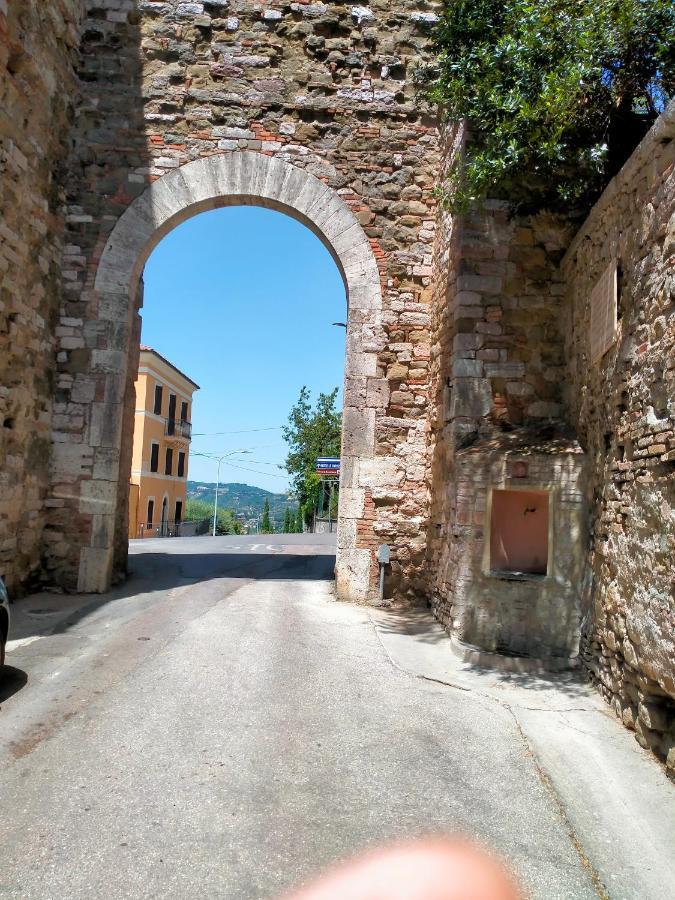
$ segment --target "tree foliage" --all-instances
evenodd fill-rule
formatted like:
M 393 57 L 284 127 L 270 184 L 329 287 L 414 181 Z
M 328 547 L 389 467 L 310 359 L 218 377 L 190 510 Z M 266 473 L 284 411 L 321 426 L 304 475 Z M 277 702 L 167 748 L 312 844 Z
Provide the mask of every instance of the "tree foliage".
M 290 448 L 286 460 L 286 468 L 292 480 L 293 491 L 304 511 L 305 522 L 311 516 L 319 495 L 320 479 L 315 473 L 317 456 L 339 457 L 340 453 L 342 420 L 341 412 L 336 409 L 338 387 L 328 394 L 319 393 L 315 406 L 312 405 L 310 392 L 307 387 L 302 387 L 297 404 L 291 410 L 287 426 L 283 430 L 283 436 Z
M 188 499 L 186 504 L 184 521 L 193 521 L 197 523 L 196 534 L 206 534 L 210 532 L 213 524 L 213 506 L 209 503 L 196 499 Z M 237 518 L 234 510 L 228 509 L 222 509 L 219 506 L 216 527 L 216 534 L 222 535 L 243 534 L 243 529 L 241 523 Z
M 269 534 L 274 532 L 271 522 L 270 515 L 270 509 L 269 500 L 265 499 L 261 520 L 260 532 L 263 534 Z
M 430 97 L 453 121 L 467 120 L 470 138 L 463 164 L 457 164 L 450 180 L 449 200 L 456 209 L 463 209 L 488 195 L 506 199 L 523 212 L 541 209 L 585 213 L 609 180 L 623 164 L 675 91 L 675 4 L 669 0 L 448 0 L 436 31 L 437 65 L 422 72 Z

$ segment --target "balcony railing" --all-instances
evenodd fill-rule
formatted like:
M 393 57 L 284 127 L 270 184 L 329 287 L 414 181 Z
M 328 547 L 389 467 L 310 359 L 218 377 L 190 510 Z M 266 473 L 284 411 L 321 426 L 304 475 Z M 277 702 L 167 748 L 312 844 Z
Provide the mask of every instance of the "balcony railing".
M 185 420 L 169 418 L 165 420 L 165 434 L 166 436 L 191 441 L 191 422 Z

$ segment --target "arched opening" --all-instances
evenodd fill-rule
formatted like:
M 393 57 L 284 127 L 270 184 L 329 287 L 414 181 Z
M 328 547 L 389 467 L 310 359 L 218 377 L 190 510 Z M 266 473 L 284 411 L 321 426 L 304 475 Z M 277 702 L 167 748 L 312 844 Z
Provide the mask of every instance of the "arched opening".
M 290 471 L 285 468 L 290 449 L 282 432 L 306 387 L 310 394 L 311 417 L 321 404 L 320 424 L 310 430 L 323 442 L 315 447 L 312 455 L 339 457 L 347 305 L 343 278 L 321 240 L 301 223 L 280 212 L 254 206 L 229 206 L 197 214 L 174 228 L 152 251 L 143 273 L 143 299 L 133 435 L 129 513 L 129 540 L 157 537 L 191 537 L 208 534 L 251 535 L 268 532 L 337 533 L 337 472 L 306 477 L 300 469 L 308 460 L 295 451 Z M 142 513 L 147 499 L 167 490 L 169 512 L 155 531 L 147 529 Z M 265 501 L 271 505 L 268 522 L 262 523 Z M 133 543 L 133 553 L 152 552 Z M 123 428 L 123 445 L 132 435 Z
M 257 205 L 285 212 L 312 230 L 328 248 L 344 280 L 348 303 L 337 561 L 336 569 L 338 594 L 347 599 L 364 600 L 374 596 L 377 571 L 367 501 L 369 489 L 387 476 L 393 464 L 384 453 L 375 454 L 375 422 L 385 411 L 389 392 L 377 358 L 385 343 L 381 318 L 382 300 L 380 274 L 370 242 L 349 207 L 334 189 L 292 164 L 252 152 L 243 151 L 195 160 L 155 181 L 121 216 L 102 250 L 95 280 L 94 300 L 99 319 L 114 323 L 118 334 L 117 347 L 92 350 L 92 369 L 101 376 L 103 397 L 91 403 L 92 437 L 96 455 L 109 461 L 86 486 L 89 497 L 96 497 L 97 518 L 89 545 L 81 549 L 78 588 L 83 591 L 104 591 L 110 584 L 115 564 L 125 557 L 128 526 L 125 503 L 120 502 L 129 492 L 124 476 L 130 461 L 123 456 L 122 433 L 128 430 L 138 331 L 141 275 L 149 255 L 162 238 L 179 223 L 204 211 L 226 206 Z

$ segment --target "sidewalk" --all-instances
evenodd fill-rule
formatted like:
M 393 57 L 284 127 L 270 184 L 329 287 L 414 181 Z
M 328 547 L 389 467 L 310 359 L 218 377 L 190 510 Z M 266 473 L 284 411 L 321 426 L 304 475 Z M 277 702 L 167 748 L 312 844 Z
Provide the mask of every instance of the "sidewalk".
M 30 644 L 42 637 L 50 634 L 71 622 L 80 618 L 109 600 L 108 596 L 98 595 L 71 595 L 59 593 L 43 592 L 24 596 L 13 602 L 10 609 L 11 619 L 10 638 L 7 644 L 8 652 Z M 6 662 L 12 663 L 9 657 Z
M 554 796 L 576 844 L 600 878 L 599 895 L 618 900 L 624 897 L 675 898 L 675 790 L 659 763 L 638 745 L 632 734 L 622 726 L 592 687 L 578 674 L 571 672 L 547 675 L 505 673 L 464 663 L 454 654 L 448 635 L 428 611 L 396 612 L 370 610 L 370 615 L 383 648 L 395 666 L 412 676 L 447 684 L 449 689 L 470 692 L 510 711 L 523 735 L 524 751 L 532 754 L 543 781 Z

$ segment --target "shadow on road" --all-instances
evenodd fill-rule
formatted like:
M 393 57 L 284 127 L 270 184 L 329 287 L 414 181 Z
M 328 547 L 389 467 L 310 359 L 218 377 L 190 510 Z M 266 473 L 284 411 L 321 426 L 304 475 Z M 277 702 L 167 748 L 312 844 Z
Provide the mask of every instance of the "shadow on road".
M 162 589 L 191 582 L 197 583 L 217 578 L 228 578 L 248 580 L 330 580 L 333 576 L 335 565 L 335 553 L 298 554 L 275 552 L 250 553 L 242 552 L 219 553 L 203 551 L 177 554 L 156 552 L 137 554 L 129 557 L 129 568 L 131 576 L 157 580 Z
M 129 575 L 125 581 L 103 595 L 71 595 L 47 593 L 22 598 L 13 604 L 10 640 L 19 640 L 37 635 L 65 633 L 85 618 L 111 602 L 218 579 L 226 579 L 246 581 L 259 580 L 293 581 L 297 580 L 330 581 L 334 578 L 335 559 L 334 548 L 329 546 L 304 548 L 299 552 L 284 552 L 287 548 L 280 547 L 278 552 L 209 552 L 194 545 L 171 542 L 171 552 L 153 551 L 137 552 L 129 556 Z
M 6 664 L 0 678 L 0 705 L 7 700 L 27 685 L 28 681 L 28 676 L 26 672 L 22 670 Z
M 385 634 L 404 635 L 423 645 L 445 647 L 449 666 L 456 669 L 458 673 L 471 673 L 484 676 L 496 685 L 525 688 L 534 692 L 559 691 L 570 697 L 582 698 L 596 695 L 588 680 L 578 668 L 559 672 L 516 672 L 501 670 L 499 668 L 462 661 L 454 656 L 449 635 L 433 617 L 429 608 L 394 611 L 377 620 L 378 629 Z

